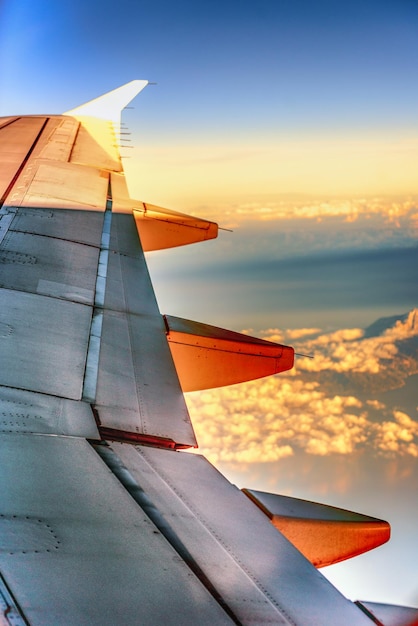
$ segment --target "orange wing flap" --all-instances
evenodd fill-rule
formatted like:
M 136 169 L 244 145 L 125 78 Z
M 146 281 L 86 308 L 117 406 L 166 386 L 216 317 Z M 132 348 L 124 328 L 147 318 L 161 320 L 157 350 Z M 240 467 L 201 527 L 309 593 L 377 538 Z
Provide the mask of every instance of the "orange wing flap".
M 183 391 L 193 391 L 229 385 L 267 376 L 291 369 L 294 362 L 294 352 L 293 348 L 201 323 L 165 315 L 168 342 Z
M 216 223 L 148 204 L 140 203 L 140 205 L 134 207 L 133 212 L 137 228 L 141 241 L 144 252 L 180 246 L 212 239 L 216 238 L 218 233 L 218 226 Z
M 244 493 L 269 517 L 273 525 L 317 567 L 324 567 L 347 559 L 363 553 L 381 545 L 390 539 L 390 525 L 385 521 L 343 509 L 299 499 L 273 494 L 251 490 L 243 489 Z

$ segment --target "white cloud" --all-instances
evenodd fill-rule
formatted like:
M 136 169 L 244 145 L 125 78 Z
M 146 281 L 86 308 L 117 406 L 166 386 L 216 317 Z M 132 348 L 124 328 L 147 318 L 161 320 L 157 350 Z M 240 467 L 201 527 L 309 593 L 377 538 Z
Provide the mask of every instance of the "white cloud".
M 292 334 L 300 337 L 297 348 L 305 352 L 315 351 L 315 360 L 300 360 L 296 369 L 277 376 L 230 387 L 187 394 L 187 401 L 201 449 L 213 462 L 250 463 L 263 461 L 270 462 L 291 455 L 299 448 L 312 455 L 349 454 L 361 447 L 369 447 L 382 454 L 397 454 L 418 456 L 418 422 L 405 412 L 392 409 L 375 396 L 363 401 L 354 393 L 332 393 L 329 376 L 352 372 L 377 376 L 392 367 L 398 352 L 396 340 L 418 335 L 417 315 L 412 312 L 404 322 L 399 322 L 379 336 L 366 338 L 363 331 L 356 329 L 346 329 L 312 338 L 304 338 L 318 329 L 299 329 L 299 332 L 270 329 L 261 334 L 267 338 L 278 336 L 281 340 L 289 338 Z M 418 355 L 415 361 L 411 360 L 409 374 L 418 369 Z M 321 377 L 327 371 L 328 380 L 326 388 L 321 387 Z M 305 380 L 308 375 L 316 375 L 318 379 Z
M 383 403 L 377 400 L 368 400 L 367 399 L 366 404 L 377 410 L 381 410 L 385 408 L 386 405 Z
M 335 197 L 331 199 L 309 198 L 287 196 L 274 198 L 270 193 L 271 198 L 267 203 L 253 202 L 243 202 L 229 207 L 227 212 L 230 220 L 236 218 L 236 225 L 243 220 L 269 221 L 300 220 L 320 221 L 326 219 L 339 219 L 346 223 L 353 223 L 361 219 L 376 220 L 380 223 L 399 229 L 404 228 L 408 225 L 416 229 L 418 225 L 417 196 L 406 196 L 398 198 L 377 196 L 359 197 Z M 219 206 L 220 215 L 217 215 L 216 204 L 212 203 L 212 211 L 216 212 L 212 217 L 225 219 L 225 204 Z
M 298 362 L 298 369 L 313 372 L 318 372 L 327 370 L 337 372 L 379 373 L 381 369 L 387 367 L 387 361 L 393 361 L 399 352 L 395 341 L 409 338 L 418 335 L 418 315 L 417 311 L 412 311 L 405 322 L 399 321 L 391 328 L 387 329 L 383 334 L 376 337 L 365 338 L 363 329 L 345 329 L 330 333 L 323 334 L 313 339 L 297 343 L 297 350 L 309 354 L 314 354 L 315 358 L 311 360 L 302 360 Z M 284 336 L 291 338 L 290 334 Z

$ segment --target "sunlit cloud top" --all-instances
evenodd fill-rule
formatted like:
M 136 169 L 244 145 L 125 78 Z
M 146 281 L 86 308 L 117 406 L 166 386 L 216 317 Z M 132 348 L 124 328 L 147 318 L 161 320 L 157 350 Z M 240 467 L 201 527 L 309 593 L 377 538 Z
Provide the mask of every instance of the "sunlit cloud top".
M 266 221 L 295 219 L 304 220 L 319 220 L 332 217 L 342 218 L 346 222 L 354 222 L 362 217 L 367 219 L 378 218 L 382 224 L 392 225 L 398 228 L 411 226 L 418 231 L 418 196 L 403 198 L 385 198 L 379 197 L 357 198 L 335 198 L 326 200 L 316 199 L 284 199 L 269 202 L 265 204 L 257 203 L 249 203 L 238 206 L 234 211 L 236 215 L 242 218 Z
M 294 370 L 271 378 L 221 389 L 188 394 L 188 402 L 202 451 L 213 461 L 235 463 L 272 462 L 301 450 L 313 455 L 350 454 L 358 450 L 369 449 L 378 454 L 418 456 L 418 417 L 393 407 L 384 399 L 383 392 L 403 385 L 409 376 L 418 373 L 418 309 L 394 322 L 377 334 L 359 329 L 344 329 L 331 333 L 322 333 L 316 329 L 304 329 L 285 331 L 270 329 L 261 333 L 264 338 L 285 341 L 294 339 L 295 351 L 314 355 L 314 359 L 298 358 Z

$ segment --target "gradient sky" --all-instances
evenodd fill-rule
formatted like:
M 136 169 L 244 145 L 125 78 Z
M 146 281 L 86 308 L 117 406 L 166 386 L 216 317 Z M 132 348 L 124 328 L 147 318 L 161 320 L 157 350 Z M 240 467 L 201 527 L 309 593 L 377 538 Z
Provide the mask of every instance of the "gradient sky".
M 416 115 L 418 99 L 416 26 L 418 21 L 418 7 L 414 0 L 353 2 L 262 1 L 255 3 L 237 1 L 122 2 L 66 0 L 57 4 L 39 0 L 14 2 L 2 0 L 0 30 L 1 77 L 0 82 L 0 112 L 61 112 L 135 77 L 144 77 L 159 84 L 142 94 L 135 119 L 140 141 L 146 152 L 138 191 L 163 203 L 188 204 L 204 194 L 209 199 L 256 193 L 261 189 L 268 193 L 416 193 L 418 184 L 414 166 L 418 152 Z M 158 173 L 162 170 L 167 190 L 162 190 Z M 183 175 L 187 165 L 189 177 Z
M 326 1 L 278 0 L 133 1 L 83 0 L 3 0 L 0 4 L 0 115 L 23 113 L 61 113 L 137 77 L 159 83 L 146 88 L 124 116 L 135 149 L 125 151 L 125 166 L 132 195 L 151 203 L 215 219 L 235 233 L 222 232 L 214 243 L 151 255 L 149 262 L 162 311 L 239 330 L 251 328 L 265 337 L 267 329 L 318 329 L 319 334 L 351 328 L 365 328 L 379 317 L 404 313 L 418 305 L 417 271 L 418 211 L 418 4 L 413 0 Z M 294 456 L 266 462 L 262 439 L 250 462 L 221 464 L 237 484 L 325 501 L 389 519 L 396 531 L 390 545 L 334 571 L 335 582 L 348 597 L 418 605 L 416 515 L 417 460 L 409 453 L 362 456 L 359 451 L 318 455 L 297 451 Z M 416 420 L 418 400 L 410 384 L 395 401 Z M 246 398 L 238 391 L 211 397 L 225 412 Z M 205 416 L 211 404 L 200 397 L 191 400 Z M 331 391 L 323 405 L 339 415 Z M 205 452 L 205 430 L 198 437 Z

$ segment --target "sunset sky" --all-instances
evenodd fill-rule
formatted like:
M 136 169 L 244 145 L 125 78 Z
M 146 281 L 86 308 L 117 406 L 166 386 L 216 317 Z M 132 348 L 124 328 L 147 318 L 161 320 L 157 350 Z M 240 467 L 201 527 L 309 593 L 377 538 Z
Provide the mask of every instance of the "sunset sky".
M 418 4 L 412 0 L 325 1 L 279 0 L 218 0 L 88 1 L 4 0 L 0 5 L 0 115 L 22 113 L 61 113 L 135 78 L 158 83 L 147 87 L 123 115 L 132 148 L 122 151 L 132 197 L 215 220 L 225 229 L 215 242 L 149 255 L 149 264 L 162 312 L 256 334 L 295 346 L 297 351 L 315 355 L 313 361 L 298 357 L 295 371 L 263 381 L 188 396 L 201 450 L 237 484 L 326 502 L 389 520 L 393 529 L 392 542 L 374 552 L 329 569 L 326 573 L 348 598 L 418 605 L 417 559 L 418 477 L 418 319 L 408 313 L 418 306 Z M 395 318 L 365 331 L 379 318 Z

